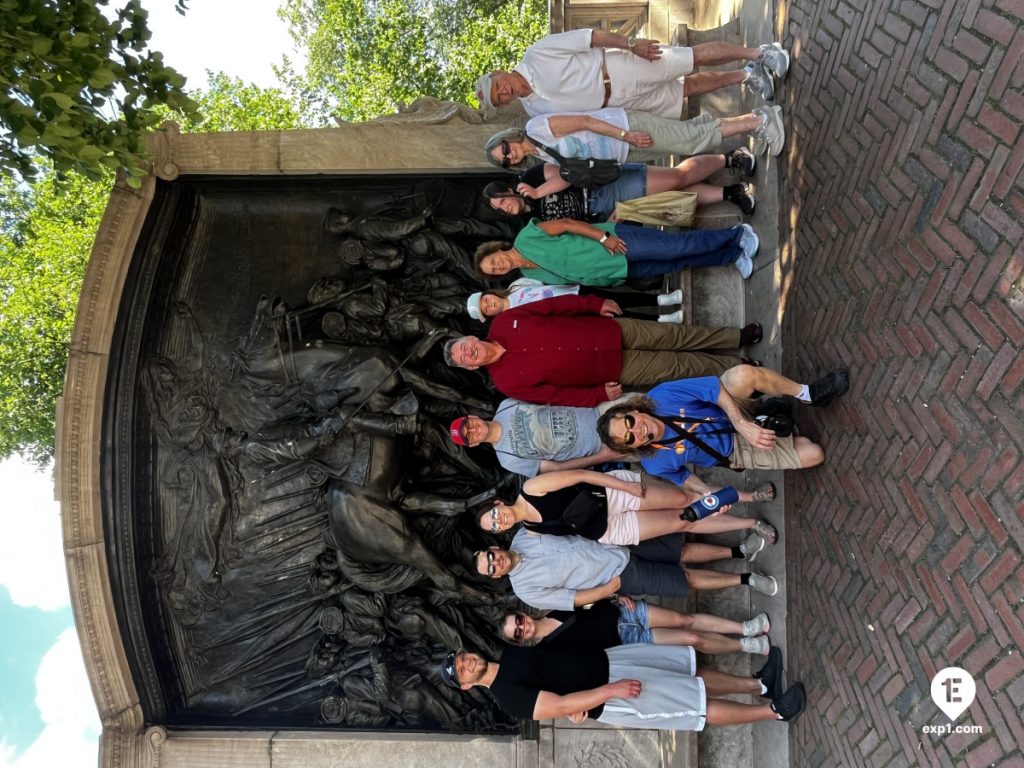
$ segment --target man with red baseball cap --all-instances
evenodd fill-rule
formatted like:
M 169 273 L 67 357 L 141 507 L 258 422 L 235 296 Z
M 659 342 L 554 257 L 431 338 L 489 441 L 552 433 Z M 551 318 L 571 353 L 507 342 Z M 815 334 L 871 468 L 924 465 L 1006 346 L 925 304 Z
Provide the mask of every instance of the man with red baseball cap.
M 456 445 L 472 447 L 485 443 L 493 446 L 500 464 L 507 470 L 529 477 L 548 471 L 586 468 L 601 463 L 618 459 L 620 454 L 603 446 L 597 432 L 597 421 L 604 409 L 614 403 L 596 407 L 581 407 L 533 404 L 507 398 L 500 403 L 492 420 L 486 420 L 474 415 L 461 416 L 451 423 L 449 433 L 451 439 Z

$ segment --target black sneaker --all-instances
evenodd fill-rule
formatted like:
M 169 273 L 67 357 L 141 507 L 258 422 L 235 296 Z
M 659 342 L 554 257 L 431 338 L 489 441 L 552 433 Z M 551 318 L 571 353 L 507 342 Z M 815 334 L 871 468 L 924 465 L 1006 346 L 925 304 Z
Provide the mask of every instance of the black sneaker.
M 798 718 L 804 711 L 806 704 L 806 693 L 802 683 L 796 682 L 786 692 L 772 701 L 771 708 L 777 715 L 779 720 L 791 722 Z
M 731 152 L 727 157 L 727 163 L 726 167 L 739 170 L 742 176 L 749 179 L 754 176 L 756 168 L 756 157 L 750 150 L 745 147 L 740 147 Z
M 723 199 L 736 205 L 745 216 L 752 216 L 755 210 L 756 202 L 754 197 L 750 190 L 749 186 L 744 182 L 727 186 L 723 188 Z
M 740 334 L 740 341 L 739 346 L 744 347 L 758 344 L 763 339 L 763 331 L 762 326 L 758 323 L 750 323 L 741 329 Z M 816 385 L 811 385 L 812 389 Z
M 808 386 L 812 405 L 821 407 L 827 405 L 836 398 L 846 393 L 849 388 L 849 378 L 846 370 L 835 370 Z
M 769 651 L 768 657 L 763 666 L 754 675 L 767 689 L 766 693 L 760 694 L 763 698 L 778 699 L 782 694 L 783 662 L 781 650 L 776 646 L 772 646 Z

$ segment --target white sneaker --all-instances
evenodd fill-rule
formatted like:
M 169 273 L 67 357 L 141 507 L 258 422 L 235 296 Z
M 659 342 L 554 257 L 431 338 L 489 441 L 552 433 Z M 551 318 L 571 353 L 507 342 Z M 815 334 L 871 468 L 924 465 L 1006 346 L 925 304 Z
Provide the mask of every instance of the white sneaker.
M 740 225 L 744 231 L 739 244 L 744 254 L 752 259 L 755 257 L 759 249 L 759 239 L 756 233 L 750 224 L 745 223 Z
M 658 306 L 668 306 L 681 304 L 683 300 L 683 291 L 677 288 L 674 292 L 658 295 L 657 300 Z
M 771 629 L 770 620 L 768 614 L 763 612 L 742 623 L 742 634 L 746 637 L 753 637 L 767 634 Z
M 780 155 L 785 142 L 785 133 L 782 110 L 780 106 L 765 106 L 753 109 L 751 113 L 761 118 L 761 125 L 752 132 L 754 143 L 754 152 L 761 155 L 767 150 L 768 154 L 774 157 Z
M 681 324 L 684 322 L 684 318 L 682 310 L 678 310 L 674 312 L 659 315 L 658 320 L 659 322 Z
M 753 271 L 753 263 L 752 259 L 744 254 L 739 257 L 734 263 L 744 280 L 749 279 Z
M 741 648 L 742 652 L 761 655 L 768 655 L 770 648 L 769 638 L 762 636 L 757 637 L 744 637 L 740 638 Z

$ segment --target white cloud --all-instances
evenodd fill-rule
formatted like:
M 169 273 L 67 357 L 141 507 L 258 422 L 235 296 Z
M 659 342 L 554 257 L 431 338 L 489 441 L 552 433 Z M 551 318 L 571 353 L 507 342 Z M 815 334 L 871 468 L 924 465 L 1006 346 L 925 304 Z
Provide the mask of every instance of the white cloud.
M 55 611 L 69 604 L 69 594 L 63 552 L 59 505 L 54 499 L 52 472 L 41 472 L 20 459 L 13 458 L 0 462 L 0 483 L 4 496 L 0 509 L 0 529 L 4 534 L 0 539 L 0 585 L 7 588 L 15 605 Z
M 6 745 L 0 743 L 0 768 L 96 768 L 100 724 L 86 674 L 77 635 L 72 628 L 62 633 L 43 658 L 36 676 L 36 704 L 45 727 L 43 732 L 24 752 L 13 759 L 13 751 Z

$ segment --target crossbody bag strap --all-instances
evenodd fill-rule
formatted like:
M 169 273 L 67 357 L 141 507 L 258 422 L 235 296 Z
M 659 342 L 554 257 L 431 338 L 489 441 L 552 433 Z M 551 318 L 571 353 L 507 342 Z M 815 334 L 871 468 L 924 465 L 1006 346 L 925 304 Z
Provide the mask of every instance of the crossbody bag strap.
M 682 429 L 677 437 L 671 439 L 659 441 L 649 444 L 656 447 L 667 447 L 682 441 L 689 441 L 699 448 L 716 461 L 719 466 L 724 468 L 733 469 L 727 457 L 722 454 L 700 438 L 695 435 Z M 676 421 L 683 421 L 691 423 L 709 423 L 702 420 L 680 418 Z M 718 433 L 724 434 L 725 430 Z
M 565 166 L 565 158 L 555 149 L 540 142 L 529 135 L 524 133 L 528 141 L 544 151 L 554 159 L 561 166 Z

